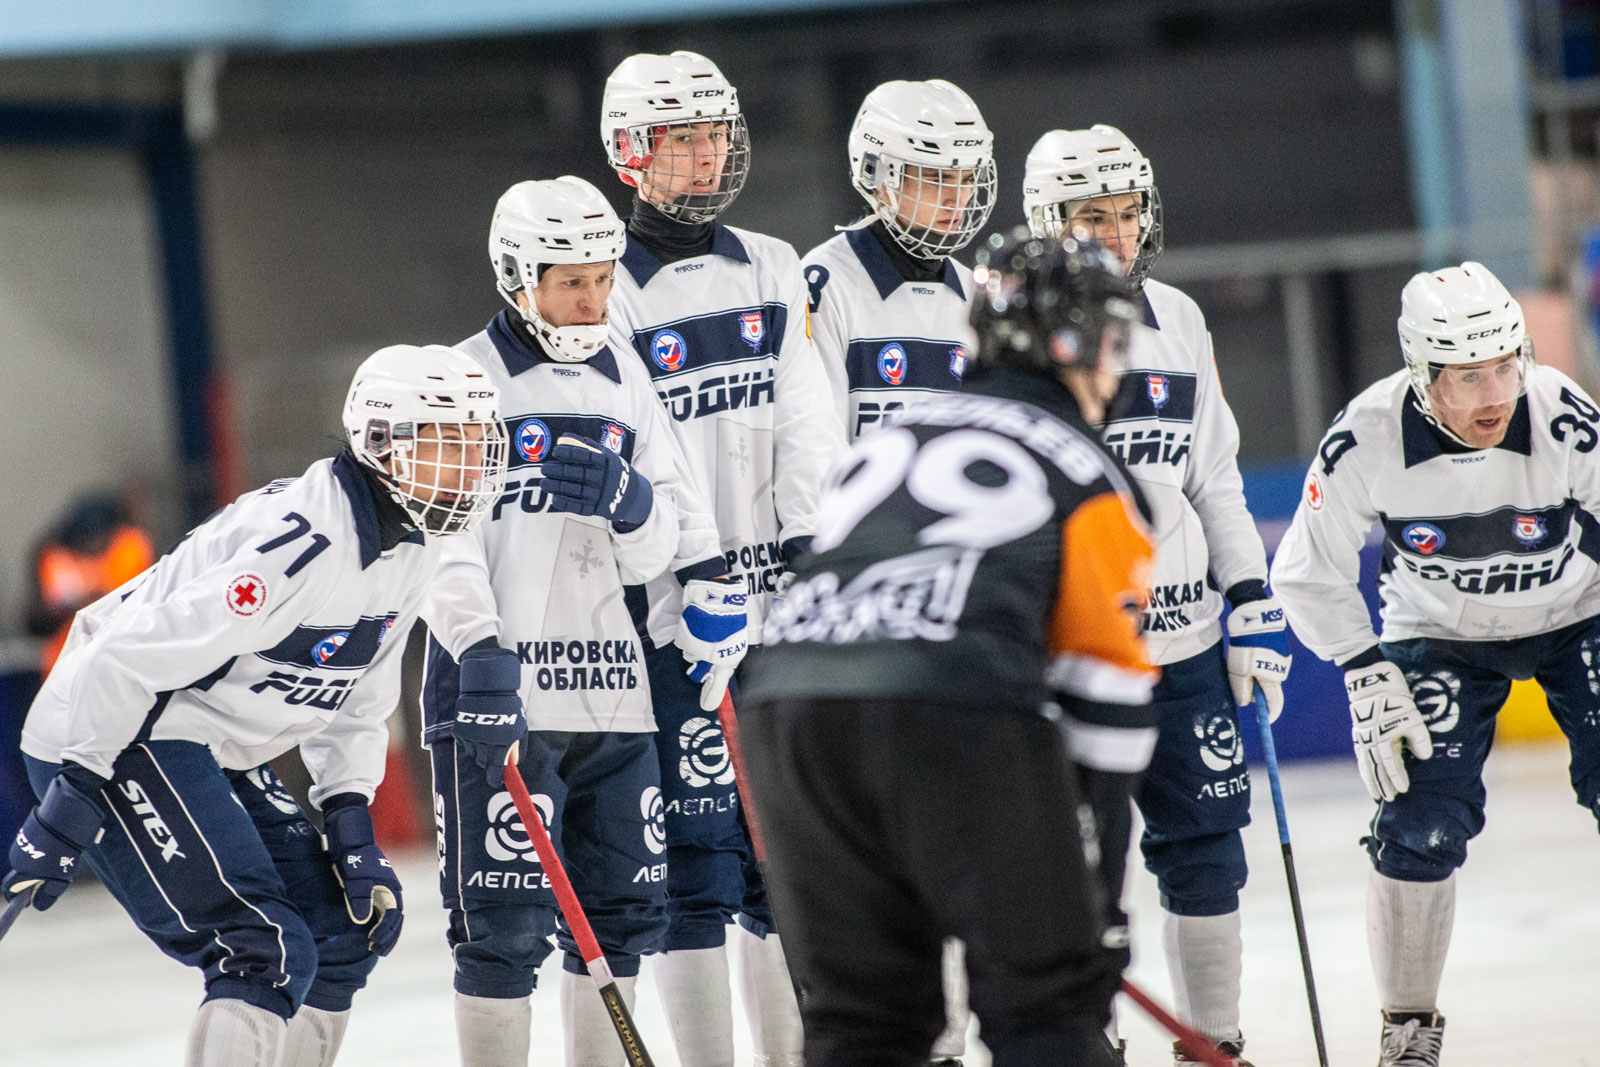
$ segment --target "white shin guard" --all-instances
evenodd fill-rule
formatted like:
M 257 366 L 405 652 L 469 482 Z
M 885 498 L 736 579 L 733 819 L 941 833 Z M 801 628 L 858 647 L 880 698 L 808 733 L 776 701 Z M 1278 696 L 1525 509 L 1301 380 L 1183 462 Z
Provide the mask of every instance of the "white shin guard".
M 1219 916 L 1181 916 L 1166 911 L 1163 935 L 1165 951 L 1179 1017 L 1214 1041 L 1231 1041 L 1240 1039 L 1240 998 L 1242 967 L 1242 945 L 1240 913 L 1236 910 Z
M 185 1057 L 185 1067 L 279 1067 L 287 1029 L 285 1020 L 268 1010 L 234 999 L 218 999 L 202 1003 L 192 1022 Z
M 475 997 L 457 993 L 455 999 L 456 1028 L 462 1067 L 528 1067 L 531 1037 L 531 1003 L 528 997 L 506 999 Z
M 350 1011 L 329 1012 L 304 1004 L 288 1024 L 280 1067 L 332 1067 L 342 1042 L 349 1022 Z
M 801 1020 L 793 986 L 779 936 L 771 932 L 764 938 L 757 937 L 735 924 L 739 932 L 738 966 L 741 991 L 753 1039 L 755 1067 L 801 1067 L 803 1043 Z
M 964 944 L 959 939 L 947 938 L 943 945 L 942 974 L 947 1026 L 933 1044 L 931 1054 L 933 1059 L 957 1059 L 964 1055 L 966 1048 L 966 1037 L 971 1017 L 968 1001 L 967 979 L 964 960 Z
M 698 1067 L 734 1067 L 731 994 L 727 947 L 723 945 L 712 948 L 674 951 L 651 956 L 659 991 L 680 1061 Z
M 1455 873 L 1441 882 L 1411 882 L 1392 879 L 1373 871 L 1369 877 L 1367 904 L 1368 943 L 1382 1009 L 1393 1012 L 1436 1012 L 1437 996 L 1452 931 L 1455 907 Z
M 560 995 L 567 1067 L 626 1067 L 626 1058 L 609 1013 L 592 978 L 587 975 L 576 975 L 562 969 Z M 617 977 L 615 982 L 630 1013 L 634 1005 L 637 979 Z

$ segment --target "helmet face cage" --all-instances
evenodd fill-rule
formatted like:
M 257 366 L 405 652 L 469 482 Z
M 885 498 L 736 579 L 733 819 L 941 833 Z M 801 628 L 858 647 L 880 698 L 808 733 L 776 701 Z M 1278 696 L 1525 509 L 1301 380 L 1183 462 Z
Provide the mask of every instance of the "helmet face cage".
M 862 158 L 859 177 L 864 185 L 878 193 L 868 199 L 896 242 L 910 255 L 928 260 L 946 257 L 966 246 L 986 223 L 994 206 L 996 190 L 996 167 L 991 158 L 972 168 L 940 168 L 869 153 Z
M 1143 285 L 1164 247 L 1163 211 L 1158 189 L 1153 184 L 1147 188 L 1108 193 L 1036 206 L 1030 210 L 1030 225 L 1035 233 L 1058 239 L 1068 236 L 1070 224 L 1081 223 L 1089 229 L 1091 237 L 1104 246 L 1136 247 L 1126 274 L 1136 287 Z M 1109 199 L 1130 193 L 1140 197 L 1137 231 L 1132 228 L 1120 213 L 1110 209 Z
M 504 484 L 508 452 L 507 438 L 499 421 L 427 422 L 394 422 L 376 418 L 370 419 L 356 449 L 358 457 L 385 476 L 396 499 L 421 529 L 434 536 L 449 536 L 469 531 L 498 500 Z
M 638 188 L 641 198 L 669 217 L 687 224 L 707 223 L 719 216 L 738 196 L 749 174 L 750 146 L 747 126 L 742 113 L 677 123 L 641 125 L 615 131 L 626 180 Z

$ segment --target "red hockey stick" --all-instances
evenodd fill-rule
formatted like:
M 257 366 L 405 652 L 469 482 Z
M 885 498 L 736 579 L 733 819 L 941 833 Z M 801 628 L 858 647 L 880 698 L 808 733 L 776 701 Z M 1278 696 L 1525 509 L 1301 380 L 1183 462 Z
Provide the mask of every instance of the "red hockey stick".
M 596 984 L 631 1067 L 655 1067 L 639 1036 L 630 1013 L 574 891 L 553 843 L 535 806 L 515 762 L 513 747 L 512 757 L 505 767 L 504 783 L 511 795 L 522 822 L 550 881 L 560 907 L 590 974 Z
M 1177 1049 L 1187 1058 L 1209 1064 L 1213 1067 L 1237 1067 L 1237 1061 L 1224 1053 L 1215 1045 L 1202 1035 L 1181 1023 L 1157 1004 L 1146 994 L 1125 978 L 1122 982 L 1122 991 L 1132 999 L 1148 1014 L 1177 1038 Z
M 766 864 L 765 843 L 758 826 L 755 811 L 751 798 L 746 769 L 743 759 L 736 713 L 729 693 L 725 690 L 718 708 L 718 718 L 734 769 L 737 788 L 757 863 Z

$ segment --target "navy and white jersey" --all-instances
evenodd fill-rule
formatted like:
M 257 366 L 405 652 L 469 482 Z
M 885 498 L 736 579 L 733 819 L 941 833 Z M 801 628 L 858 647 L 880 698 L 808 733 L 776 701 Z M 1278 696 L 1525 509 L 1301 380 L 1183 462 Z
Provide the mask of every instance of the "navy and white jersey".
M 638 359 L 649 373 L 696 481 L 714 516 L 727 572 L 747 583 L 750 634 L 758 634 L 770 592 L 786 567 L 784 545 L 813 535 L 816 510 L 827 475 L 845 452 L 845 436 L 818 354 L 809 337 L 805 283 L 795 251 L 787 242 L 749 231 L 715 225 L 710 252 L 666 264 L 630 233 L 609 303 L 611 322 L 631 340 Z M 648 631 L 658 646 L 673 640 L 681 607 L 681 587 L 670 573 L 648 585 Z M 674 555 L 673 569 L 681 572 L 697 563 L 698 547 L 686 544 Z
M 1445 439 L 1418 411 L 1407 371 L 1399 371 L 1367 388 L 1335 419 L 1308 474 L 1302 501 L 1275 558 L 1271 578 L 1297 636 L 1318 655 L 1342 663 L 1377 643 L 1358 585 L 1358 554 L 1374 522 L 1380 524 L 1384 554 L 1379 583 L 1383 641 L 1425 637 L 1459 640 L 1499 640 L 1546 633 L 1600 614 L 1596 559 L 1600 556 L 1600 470 L 1595 450 L 1600 440 L 1600 410 L 1574 382 L 1551 367 L 1535 366 L 1501 445 L 1473 451 Z
M 401 653 L 445 539 L 430 543 L 401 519 L 393 501 L 375 499 L 372 484 L 350 454 L 315 463 L 299 478 L 281 480 L 242 496 L 202 524 L 146 571 L 78 613 L 60 659 L 33 703 L 23 732 L 22 751 L 48 762 L 71 760 L 108 779 L 117 756 L 136 740 L 181 740 L 206 744 L 225 770 L 252 769 L 298 745 L 313 779 L 312 802 L 350 791 L 370 799 L 383 776 L 388 742 L 387 717 L 399 701 Z
M 1237 461 L 1239 430 L 1219 385 L 1210 336 L 1201 311 L 1190 297 L 1173 287 L 1151 279 L 1144 285 L 1146 330 L 1136 330 L 1112 419 L 1104 428 L 1104 440 L 1139 484 L 1153 512 L 1157 548 L 1149 603 L 1144 616 L 1145 635 L 1152 662 L 1159 665 L 1177 662 L 1205 650 L 1220 640 L 1221 591 L 1245 580 L 1265 580 L 1267 569 L 1264 547 L 1246 506 Z
M 644 583 L 667 571 L 680 547 L 702 562 L 719 558 L 714 525 L 694 486 L 683 481 L 685 462 L 646 374 L 626 354 L 620 360 L 609 345 L 583 364 L 550 360 L 508 310 L 503 312 L 482 332 L 456 346 L 481 364 L 500 393 L 502 414 L 510 442 L 507 480 L 501 497 L 483 523 L 444 546 L 439 574 L 422 612 L 434 639 L 454 660 L 486 637 L 517 653 L 522 662 L 522 695 L 530 730 L 644 732 L 655 730 L 642 651 L 623 588 Z M 653 507 L 640 528 L 622 534 L 605 517 L 553 512 L 538 482 L 541 462 L 563 434 L 586 437 L 619 454 L 653 485 Z M 448 735 L 453 719 L 453 701 L 437 707 L 426 703 L 425 741 Z
M 867 228 L 847 229 L 813 249 L 803 258 L 803 272 L 807 283 L 813 338 L 831 382 L 833 399 L 852 439 L 877 427 L 914 402 L 959 389 L 974 342 L 968 319 L 975 291 L 971 269 L 946 257 L 941 278 L 929 281 L 905 279 L 875 234 Z

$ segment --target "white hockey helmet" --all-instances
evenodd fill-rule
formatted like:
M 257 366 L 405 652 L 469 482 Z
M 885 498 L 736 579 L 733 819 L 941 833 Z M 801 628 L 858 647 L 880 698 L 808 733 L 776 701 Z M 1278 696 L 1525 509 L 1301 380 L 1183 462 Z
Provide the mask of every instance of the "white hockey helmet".
M 564 362 L 584 362 L 606 344 L 608 315 L 603 315 L 599 323 L 553 327 L 541 317 L 533 294 L 546 267 L 555 264 L 584 264 L 618 260 L 625 247 L 625 231 L 621 221 L 600 191 L 580 177 L 565 176 L 551 180 L 520 182 L 510 187 L 497 203 L 491 224 L 488 246 L 502 296 L 523 317 L 554 359 Z M 518 291 L 526 291 L 529 305 L 524 309 L 515 301 Z
M 867 94 L 851 126 L 848 147 L 852 184 L 906 252 L 925 259 L 947 256 L 967 245 L 985 224 L 995 203 L 996 181 L 992 135 L 975 103 L 963 90 L 946 80 L 889 81 Z M 951 171 L 960 173 L 947 181 Z
M 1512 401 L 1524 392 L 1528 369 L 1533 365 L 1533 348 L 1520 305 L 1498 279 L 1481 263 L 1467 261 L 1458 266 L 1414 275 L 1402 291 L 1398 330 L 1403 356 L 1422 410 L 1442 427 L 1437 408 L 1467 409 Z M 1476 374 L 1449 369 L 1513 354 L 1517 356 L 1494 374 Z
M 608 160 L 625 183 L 639 189 L 641 197 L 669 217 L 691 225 L 710 221 L 724 211 L 740 193 L 749 171 L 751 145 L 735 89 L 711 60 L 695 52 L 677 51 L 667 55 L 640 53 L 623 60 L 607 79 L 603 95 L 601 133 Z M 692 126 L 708 126 L 721 143 L 704 144 L 693 139 Z M 667 141 L 673 135 L 686 142 L 680 147 Z
M 362 362 L 354 377 L 342 412 L 346 441 L 357 461 L 379 473 L 396 501 L 428 535 L 443 536 L 466 532 L 493 506 L 503 488 L 507 459 L 507 440 L 500 421 L 499 392 L 480 366 L 465 354 L 444 346 L 395 345 L 378 350 Z
M 1164 246 L 1162 207 L 1150 162 L 1119 129 L 1101 123 L 1085 130 L 1051 130 L 1039 138 L 1026 158 L 1022 198 L 1030 230 L 1038 237 L 1062 238 L 1068 223 L 1093 198 L 1136 192 L 1140 197 L 1137 243 L 1128 274 L 1136 285 L 1142 285 Z M 1133 235 L 1101 230 L 1091 235 L 1105 244 L 1133 239 Z

